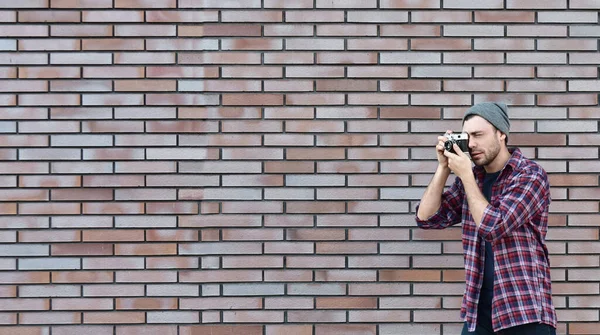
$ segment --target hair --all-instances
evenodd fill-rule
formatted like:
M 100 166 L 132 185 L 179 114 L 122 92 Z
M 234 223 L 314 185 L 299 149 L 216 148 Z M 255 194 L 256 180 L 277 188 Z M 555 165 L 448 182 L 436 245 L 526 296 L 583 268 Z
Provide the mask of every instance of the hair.
M 466 116 L 463 122 L 463 123 L 468 120 L 475 116 L 478 116 L 475 114 L 471 114 L 467 116 Z M 505 145 L 508 145 L 508 135 L 505 134 L 505 139 L 504 141 Z M 501 132 L 497 127 L 490 123 L 494 128 L 496 131 L 500 131 Z

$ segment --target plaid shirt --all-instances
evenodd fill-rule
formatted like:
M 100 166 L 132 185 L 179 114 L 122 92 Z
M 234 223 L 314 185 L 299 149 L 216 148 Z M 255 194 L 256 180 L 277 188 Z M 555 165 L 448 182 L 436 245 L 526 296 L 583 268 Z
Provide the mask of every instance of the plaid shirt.
M 485 240 L 492 242 L 495 276 L 493 290 L 492 315 L 492 324 L 494 331 L 529 323 L 544 323 L 556 327 L 556 315 L 552 300 L 549 258 L 545 242 L 547 230 L 548 208 L 550 201 L 549 183 L 545 171 L 536 163 L 524 157 L 519 149 L 512 149 L 510 158 L 492 188 L 491 200 L 484 212 L 480 225 L 478 229 L 468 207 L 467 199 L 461 179 L 457 177 L 453 184 L 442 196 L 442 204 L 437 212 L 425 221 L 415 218 L 419 227 L 425 229 L 442 229 L 462 222 L 462 241 L 464 253 L 466 288 L 461 307 L 461 316 L 467 323 L 470 332 L 476 328 L 478 303 L 483 280 Z M 481 190 L 485 172 L 482 166 L 475 166 L 473 171 Z

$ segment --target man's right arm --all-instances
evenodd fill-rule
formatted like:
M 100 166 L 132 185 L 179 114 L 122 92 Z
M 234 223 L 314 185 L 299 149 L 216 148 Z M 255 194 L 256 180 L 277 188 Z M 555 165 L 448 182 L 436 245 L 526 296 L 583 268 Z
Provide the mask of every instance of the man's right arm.
M 450 174 L 449 168 L 438 164 L 438 167 L 420 202 L 417 213 L 418 219 L 424 221 L 428 219 L 440 209 L 442 202 L 442 195 L 447 179 Z
M 444 155 L 444 144 L 446 141 L 446 136 L 439 136 L 436 151 L 438 162 L 438 166 L 431 181 L 423 195 L 420 203 L 417 207 L 416 220 L 419 227 L 426 229 L 443 229 L 450 225 L 460 222 L 460 215 L 461 211 L 459 198 L 460 198 L 460 187 L 458 177 L 448 191 L 444 193 L 444 188 L 447 180 L 451 172 L 449 168 L 447 159 Z M 451 134 L 451 131 L 446 132 Z

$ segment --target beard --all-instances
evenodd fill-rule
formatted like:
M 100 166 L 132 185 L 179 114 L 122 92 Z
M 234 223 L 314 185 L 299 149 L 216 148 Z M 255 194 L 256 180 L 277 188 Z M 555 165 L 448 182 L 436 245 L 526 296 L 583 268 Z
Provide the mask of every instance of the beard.
M 478 155 L 476 155 L 476 158 L 471 158 L 475 165 L 480 166 L 485 166 L 489 164 L 496 159 L 499 153 L 501 148 L 500 143 L 498 139 L 496 139 L 487 150 L 481 151 L 477 151 Z M 471 150 L 470 150 L 471 157 L 473 154 Z

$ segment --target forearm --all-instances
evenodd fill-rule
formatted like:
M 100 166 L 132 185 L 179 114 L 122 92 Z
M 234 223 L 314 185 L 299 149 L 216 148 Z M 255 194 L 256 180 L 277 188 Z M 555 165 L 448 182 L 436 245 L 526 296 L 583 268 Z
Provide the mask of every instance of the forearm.
M 483 217 L 484 212 L 486 208 L 489 203 L 488 202 L 480 190 L 474 178 L 466 178 L 466 180 L 462 180 L 464 186 L 468 204 L 470 212 L 478 229 L 480 224 Z
M 441 205 L 441 198 L 447 179 L 450 174 L 450 170 L 439 165 L 421 200 L 417 214 L 417 217 L 421 220 L 425 220 L 437 212 Z

